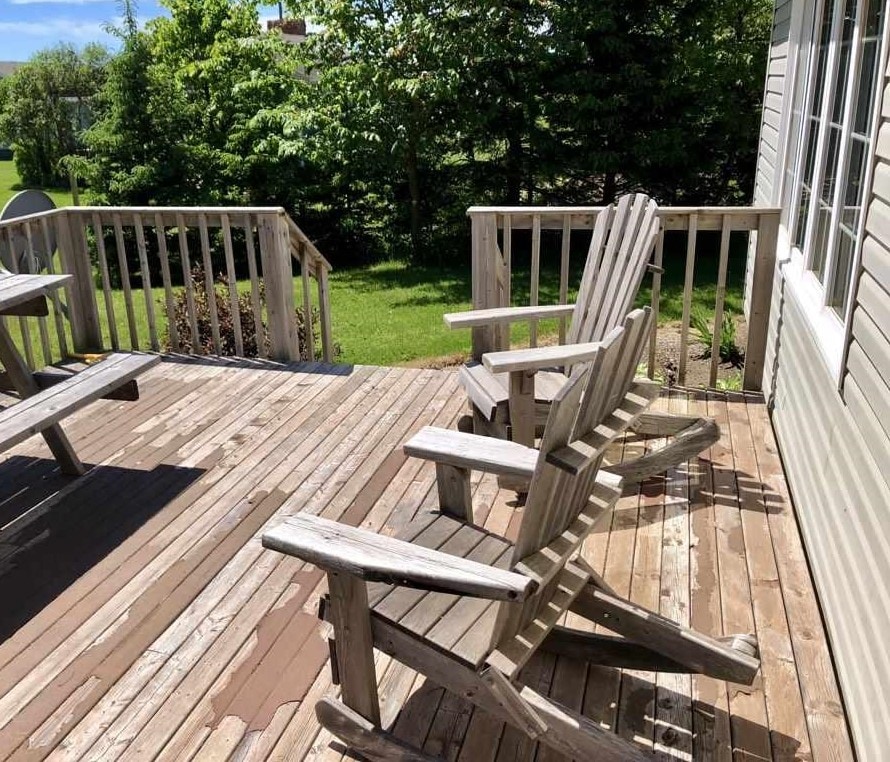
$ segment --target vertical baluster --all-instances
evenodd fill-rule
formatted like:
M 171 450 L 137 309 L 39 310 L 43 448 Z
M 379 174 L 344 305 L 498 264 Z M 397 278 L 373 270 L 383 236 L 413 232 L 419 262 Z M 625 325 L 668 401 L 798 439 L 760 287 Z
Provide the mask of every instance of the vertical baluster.
M 567 304 L 567 296 L 569 269 L 569 262 L 572 222 L 571 214 L 565 214 L 563 221 L 561 244 L 560 276 L 559 293 L 559 304 Z M 559 345 L 565 344 L 567 324 L 567 318 L 561 317 L 559 323 Z
M 688 348 L 688 338 L 692 297 L 693 293 L 693 281 L 698 223 L 698 216 L 695 212 L 689 216 L 686 264 L 683 297 L 683 305 L 680 342 L 680 354 L 679 358 L 678 381 L 682 386 L 685 382 Z
M 151 347 L 156 352 L 160 352 L 160 346 L 157 331 L 156 319 L 147 252 L 142 219 L 140 214 L 134 212 L 133 217 L 142 281 L 142 285 L 146 309 Z
M 501 306 L 508 307 L 512 305 L 512 293 L 511 295 L 512 282 L 512 214 L 505 214 L 503 220 L 503 256 L 506 273 L 505 303 Z
M 331 324 L 330 295 L 328 276 L 328 270 L 324 264 L 319 263 L 317 270 L 316 277 L 318 284 L 320 331 L 322 342 L 322 357 L 325 363 L 333 363 L 333 345 Z
M 139 351 L 139 342 L 130 279 L 122 222 L 120 213 L 114 212 L 113 221 L 117 253 L 128 324 L 131 349 Z
M 722 326 L 726 288 L 729 249 L 732 220 L 730 215 L 724 214 L 722 220 L 722 225 L 720 247 L 713 334 L 712 338 L 709 383 L 710 388 L 716 386 L 717 374 L 719 362 L 719 351 L 722 332 Z
M 176 217 L 181 263 L 191 337 L 191 346 L 194 354 L 201 354 L 201 346 L 197 319 L 196 308 L 187 235 L 187 230 L 182 213 L 177 213 Z
M 531 263 L 530 306 L 537 306 L 539 297 L 540 259 L 541 233 L 541 219 L 539 214 L 534 214 L 532 220 Z M 531 320 L 529 327 L 530 336 L 529 339 L 529 345 L 533 347 L 537 346 L 537 331 L 538 327 L 537 320 Z
M 506 214 L 502 217 L 503 233 L 503 249 L 502 253 L 503 259 L 503 302 L 500 306 L 507 307 L 511 306 L 512 300 L 511 288 L 512 284 L 512 215 Z M 500 347 L 509 349 L 511 327 L 508 322 L 501 327 Z
M 165 306 L 169 347 L 174 352 L 180 352 L 181 348 L 176 317 L 176 310 L 169 263 L 169 259 L 163 215 L 155 212 L 154 219 L 155 233 L 161 270 L 162 279 L 165 295 Z
M 239 303 L 230 225 L 228 214 L 222 213 L 221 218 L 221 223 L 228 284 L 230 309 L 234 335 L 235 356 L 244 357 L 243 337 L 240 316 Z
M 51 365 L 54 360 L 50 344 L 46 317 L 42 315 L 37 317 L 38 328 L 43 356 L 45 365 Z M 39 269 L 39 263 L 36 257 L 34 248 L 32 231 L 30 221 L 24 222 L 24 228 L 26 239 L 29 259 L 31 263 L 37 263 L 37 269 Z
M 104 301 L 110 339 L 114 351 L 120 350 L 120 345 L 116 322 L 113 297 L 107 260 L 107 255 L 101 218 L 98 212 L 93 212 L 92 221 L 97 244 L 97 253 L 100 270 Z
M 315 357 L 312 312 L 312 307 L 310 285 L 310 276 L 308 258 L 309 256 L 305 246 L 304 242 L 300 241 L 298 245 L 298 256 L 300 264 L 303 296 L 304 326 L 306 341 L 306 350 L 303 357 L 306 361 L 314 361 Z
M 53 316 L 60 353 L 62 360 L 68 356 L 68 347 L 63 312 L 58 289 L 50 289 L 49 296 L 53 309 Z M 44 247 L 47 254 L 47 271 L 51 274 L 55 274 L 55 267 L 54 262 L 55 254 L 50 233 L 48 220 L 45 216 L 40 218 L 41 226 L 41 231 Z
M 652 319 L 652 329 L 649 342 L 649 352 L 647 372 L 649 378 L 653 380 L 655 371 L 657 339 L 659 310 L 660 306 L 660 294 L 662 275 L 664 239 L 665 227 L 661 226 L 656 242 L 653 265 L 656 269 L 653 273 L 651 299 Z
M 30 328 L 27 317 L 21 316 L 18 319 L 20 338 L 25 357 L 28 367 L 32 370 L 36 370 L 33 348 L 31 342 Z M 19 263 L 15 253 L 13 226 L 7 227 L 8 250 L 10 254 L 10 272 L 17 274 L 20 272 Z
M 251 293 L 251 300 L 256 340 L 256 347 L 257 355 L 261 357 L 267 357 L 264 328 L 262 318 L 262 304 L 259 287 L 259 280 L 256 261 L 256 254 L 254 240 L 253 225 L 250 214 L 245 214 L 242 223 L 245 235 L 245 241 L 247 261 Z
M 215 354 L 221 354 L 221 342 L 213 272 L 206 214 L 199 211 L 198 216 L 202 260 L 204 269 L 205 287 L 210 317 L 212 340 Z

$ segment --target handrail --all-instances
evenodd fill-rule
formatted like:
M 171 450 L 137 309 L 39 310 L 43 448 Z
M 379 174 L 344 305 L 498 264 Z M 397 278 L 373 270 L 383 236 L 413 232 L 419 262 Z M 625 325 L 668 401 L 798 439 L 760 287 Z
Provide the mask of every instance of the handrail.
M 330 263 L 318 250 L 313 243 L 288 215 L 286 218 L 291 239 L 296 239 L 297 244 L 301 243 L 305 246 L 308 253 L 314 261 L 324 267 L 328 272 L 332 269 Z M 291 252 L 294 253 L 293 247 Z
M 677 376 L 678 384 L 686 383 L 691 312 L 698 233 L 702 231 L 720 231 L 720 236 L 709 385 L 715 386 L 718 374 L 720 329 L 724 311 L 728 270 L 730 236 L 738 231 L 749 235 L 749 253 L 746 277 L 746 311 L 748 327 L 742 383 L 744 389 L 759 389 L 762 377 L 780 208 L 775 207 L 659 207 L 662 228 L 654 251 L 651 301 L 656 327 L 650 338 L 647 367 L 650 379 L 656 373 L 657 321 L 661 300 L 665 231 L 686 231 L 684 283 Z M 560 231 L 558 304 L 567 303 L 572 233 L 592 230 L 597 215 L 604 207 L 474 206 L 467 210 L 472 226 L 472 281 L 473 309 L 481 309 L 514 306 L 513 262 L 513 235 L 515 231 L 530 231 L 531 270 L 529 288 L 529 305 L 537 306 L 540 290 L 542 230 Z M 473 355 L 478 358 L 486 352 L 509 348 L 509 332 L 500 327 L 473 329 Z M 537 337 L 537 320 L 530 320 L 530 343 L 534 347 Z M 566 336 L 566 321 L 561 319 L 558 340 L 563 344 Z
M 0 222 L 0 247 L 17 247 L 18 252 L 53 251 L 53 256 L 43 258 L 43 265 L 76 276 L 65 291 L 65 303 L 53 302 L 54 336 L 48 335 L 46 318 L 38 318 L 40 345 L 45 363 L 66 357 L 69 345 L 79 352 L 100 350 L 104 348 L 259 356 L 285 361 L 315 360 L 315 331 L 321 336 L 321 359 L 333 362 L 328 274 L 332 266 L 281 207 L 113 207 L 91 206 L 63 208 Z M 33 318 L 22 319 L 19 334 L 29 363 L 36 364 L 30 327 Z M 298 321 L 295 311 L 293 261 L 303 285 L 303 318 Z M 238 278 L 246 275 L 251 287 L 246 306 L 238 292 Z M 317 307 L 313 302 L 309 288 L 314 278 L 318 286 Z M 200 282 L 195 282 L 192 275 L 194 264 L 204 272 Z M 164 295 L 158 300 L 153 287 L 162 286 Z

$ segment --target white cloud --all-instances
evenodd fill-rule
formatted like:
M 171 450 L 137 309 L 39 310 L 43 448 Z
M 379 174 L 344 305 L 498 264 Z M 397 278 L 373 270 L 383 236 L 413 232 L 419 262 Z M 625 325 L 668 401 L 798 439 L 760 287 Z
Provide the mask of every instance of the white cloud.
M 46 4 L 80 5 L 95 3 L 107 2 L 109 0 L 9 0 L 11 5 L 23 5 Z
M 90 41 L 108 36 L 104 30 L 105 22 L 97 21 L 85 21 L 73 19 L 60 19 L 48 19 L 40 22 L 24 21 L 0 21 L 0 34 L 19 35 L 52 39 Z

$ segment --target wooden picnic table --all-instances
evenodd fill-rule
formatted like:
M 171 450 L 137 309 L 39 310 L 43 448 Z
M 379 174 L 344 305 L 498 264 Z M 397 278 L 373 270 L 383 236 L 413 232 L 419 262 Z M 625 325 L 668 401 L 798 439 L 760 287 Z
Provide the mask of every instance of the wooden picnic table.
M 81 476 L 86 470 L 61 427 L 58 421 L 85 405 L 104 396 L 110 391 L 131 381 L 144 370 L 160 361 L 159 356 L 112 353 L 99 363 L 43 389 L 14 342 L 3 316 L 43 316 L 48 314 L 46 299 L 50 292 L 61 287 L 71 279 L 71 275 L 16 274 L 0 271 L 0 360 L 10 384 L 20 396 L 22 401 L 0 411 L 0 450 L 5 450 L 37 433 L 43 436 L 64 473 Z

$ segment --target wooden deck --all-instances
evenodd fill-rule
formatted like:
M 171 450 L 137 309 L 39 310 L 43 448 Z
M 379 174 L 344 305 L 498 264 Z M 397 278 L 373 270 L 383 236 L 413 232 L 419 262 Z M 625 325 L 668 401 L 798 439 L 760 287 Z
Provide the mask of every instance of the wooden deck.
M 317 570 L 260 548 L 261 531 L 292 512 L 307 511 L 389 532 L 434 497 L 433 468 L 402 456 L 399 445 L 422 424 L 451 425 L 465 405 L 452 373 L 422 370 L 304 365 L 283 369 L 253 363 L 164 362 L 141 379 L 142 399 L 137 403 L 102 401 L 65 423 L 80 456 L 97 467 L 79 481 L 61 476 L 39 437 L 4 455 L 0 467 L 0 759 L 342 759 L 345 750 L 316 724 L 312 704 L 333 689 L 314 607 L 324 578 Z M 584 553 L 620 593 L 708 633 L 757 632 L 763 655 L 762 674 L 751 688 L 683 675 L 619 672 L 543 655 L 527 667 L 527 682 L 670 758 L 712 760 L 848 760 L 852 754 L 828 647 L 765 406 L 756 395 L 673 392 L 660 401 L 667 409 L 705 411 L 720 421 L 724 438 L 706 457 L 623 496 L 610 527 L 593 536 Z M 382 708 L 399 735 L 449 760 L 555 760 L 551 752 L 378 654 Z M 493 531 L 510 532 L 514 498 L 486 477 L 474 485 L 480 518 Z M 647 445 L 627 441 L 628 453 Z

